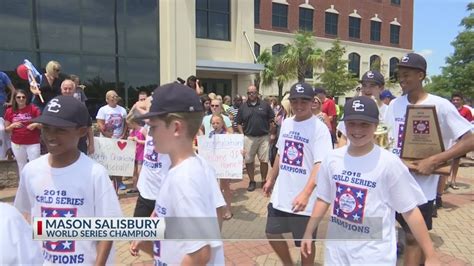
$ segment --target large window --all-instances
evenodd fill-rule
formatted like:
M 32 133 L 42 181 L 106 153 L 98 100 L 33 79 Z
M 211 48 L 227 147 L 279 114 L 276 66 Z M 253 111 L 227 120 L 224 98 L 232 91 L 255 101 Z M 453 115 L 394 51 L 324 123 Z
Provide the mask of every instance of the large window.
M 311 9 L 299 7 L 299 29 L 305 31 L 313 31 L 313 10 Z
M 390 27 L 390 43 L 393 44 L 399 44 L 400 38 L 400 26 L 391 24 Z
M 371 21 L 371 23 L 370 40 L 373 41 L 380 42 L 381 40 L 381 29 L 382 23 L 377 21 Z
M 283 28 L 287 28 L 288 12 L 288 6 L 284 4 L 282 4 L 272 3 L 272 26 L 275 27 Z
M 370 58 L 370 70 L 374 70 L 379 71 L 381 70 L 381 60 L 380 56 L 376 55 L 372 55 Z
M 325 12 L 325 33 L 331 35 L 337 35 L 338 31 L 338 14 L 329 12 Z
M 389 77 L 391 81 L 396 81 L 397 79 L 396 72 L 397 66 L 399 62 L 399 59 L 395 57 L 393 57 L 390 59 L 389 66 Z
M 254 0 L 254 23 L 255 25 L 259 25 L 260 23 L 260 0 Z
M 279 55 L 284 52 L 285 48 L 285 45 L 281 44 L 276 44 L 272 46 L 272 55 Z
M 356 17 L 349 17 L 349 37 L 352 38 L 359 39 L 360 37 L 361 19 Z
M 391 4 L 396 5 L 400 5 L 401 4 L 401 0 L 391 0 Z
M 349 72 L 350 72 L 355 76 L 353 77 L 359 78 L 360 74 L 360 55 L 356 53 L 350 53 L 348 56 L 348 66 Z
M 256 42 L 254 42 L 254 52 L 256 57 L 258 58 L 260 54 L 260 44 Z
M 197 38 L 220 40 L 229 41 L 230 39 L 230 0 L 196 0 L 196 34 Z
M 232 95 L 232 88 L 231 83 L 232 85 L 232 80 L 228 79 L 213 79 L 204 78 L 200 79 L 200 84 L 202 84 L 204 88 L 204 93 L 208 94 L 212 92 L 219 95 Z
M 7 33 L 0 41 L 0 70 L 8 74 L 16 88 L 28 89 L 28 84 L 17 76 L 15 69 L 25 58 L 30 60 L 40 72 L 44 72 L 44 68 L 48 61 L 55 60 L 62 65 L 60 78 L 64 78 L 71 74 L 79 75 L 82 84 L 86 85 L 85 93 L 89 99 L 87 103 L 93 117 L 98 108 L 105 103 L 105 92 L 114 88 L 130 107 L 137 99 L 137 90 L 145 88 L 150 91 L 159 84 L 159 12 L 158 0 L 106 0 L 100 1 L 90 0 L 72 1 L 50 0 L 1 0 L 0 5 L 0 31 Z

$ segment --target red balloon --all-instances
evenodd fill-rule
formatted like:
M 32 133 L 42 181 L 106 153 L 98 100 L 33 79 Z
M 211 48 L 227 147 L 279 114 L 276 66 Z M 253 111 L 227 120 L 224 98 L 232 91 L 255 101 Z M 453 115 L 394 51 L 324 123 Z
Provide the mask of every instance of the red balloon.
M 17 68 L 16 71 L 19 77 L 24 80 L 28 80 L 28 69 L 24 64 L 20 64 Z

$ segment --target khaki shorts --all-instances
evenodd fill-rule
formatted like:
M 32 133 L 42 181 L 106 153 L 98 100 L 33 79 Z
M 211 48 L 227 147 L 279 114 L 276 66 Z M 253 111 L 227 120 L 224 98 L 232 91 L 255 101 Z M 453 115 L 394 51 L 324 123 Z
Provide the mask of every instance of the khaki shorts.
M 258 137 L 248 136 L 244 136 L 244 150 L 246 151 L 245 162 L 246 164 L 253 163 L 254 163 L 255 155 L 258 155 L 259 162 L 268 163 L 269 159 L 269 138 L 268 134 L 263 136 Z

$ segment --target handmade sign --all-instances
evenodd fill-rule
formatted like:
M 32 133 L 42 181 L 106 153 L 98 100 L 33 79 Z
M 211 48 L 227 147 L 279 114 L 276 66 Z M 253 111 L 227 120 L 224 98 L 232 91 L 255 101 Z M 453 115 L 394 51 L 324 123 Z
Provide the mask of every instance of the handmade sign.
M 401 158 L 409 168 L 413 169 L 414 167 L 411 161 L 424 159 L 444 151 L 444 146 L 435 106 L 421 106 L 409 105 L 407 107 L 403 140 L 401 151 Z M 445 174 L 449 174 L 449 168 L 445 169 L 446 165 L 442 165 L 434 173 Z
M 242 179 L 242 170 L 243 158 L 242 154 L 243 148 L 243 143 L 244 139 L 242 134 L 217 134 L 210 137 L 208 136 L 198 136 L 198 149 L 199 155 L 205 159 L 216 171 L 216 177 L 220 179 Z
M 94 154 L 90 155 L 92 159 L 103 165 L 108 171 L 109 175 L 114 176 L 133 176 L 134 165 L 136 144 L 134 141 L 125 140 L 100 137 L 94 137 L 94 146 L 95 150 Z

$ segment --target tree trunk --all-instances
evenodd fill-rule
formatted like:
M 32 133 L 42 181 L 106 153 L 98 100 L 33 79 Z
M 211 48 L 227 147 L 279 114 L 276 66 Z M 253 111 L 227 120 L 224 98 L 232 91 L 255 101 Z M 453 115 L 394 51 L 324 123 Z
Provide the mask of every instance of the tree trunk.
M 284 86 L 283 82 L 279 81 L 278 82 L 278 98 L 280 103 L 283 97 L 283 84 Z

